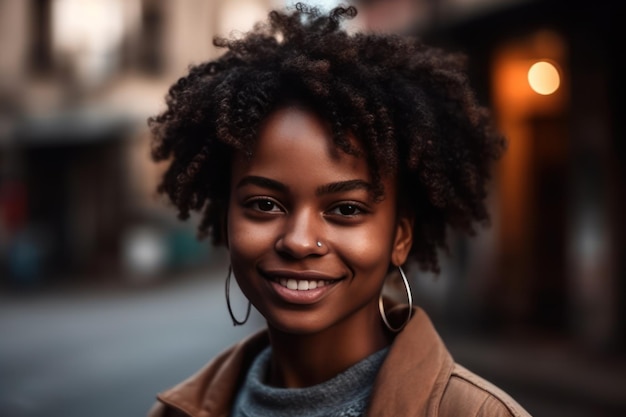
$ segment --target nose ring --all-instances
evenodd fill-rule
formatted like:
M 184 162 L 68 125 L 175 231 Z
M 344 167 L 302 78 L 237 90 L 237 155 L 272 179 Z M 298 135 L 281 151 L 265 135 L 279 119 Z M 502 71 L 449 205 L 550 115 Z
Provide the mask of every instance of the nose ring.
M 322 243 L 319 241 L 316 242 L 317 247 L 322 247 Z

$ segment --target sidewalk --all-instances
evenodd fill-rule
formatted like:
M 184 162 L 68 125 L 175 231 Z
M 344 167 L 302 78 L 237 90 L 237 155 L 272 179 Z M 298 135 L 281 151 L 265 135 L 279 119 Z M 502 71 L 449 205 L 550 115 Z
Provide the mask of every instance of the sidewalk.
M 566 344 L 537 341 L 520 343 L 511 341 L 476 339 L 461 336 L 444 338 L 449 349 L 457 362 L 504 389 L 535 416 L 600 417 L 626 417 L 626 357 L 605 357 L 584 352 Z
M 85 408 L 93 407 L 94 398 L 114 398 L 115 387 L 127 380 L 139 381 L 135 390 L 144 389 L 150 401 L 153 389 L 150 384 L 166 386 L 164 381 L 174 381 L 181 376 L 172 374 L 182 365 L 178 358 L 176 369 L 160 370 L 153 366 L 172 357 L 185 357 L 190 370 L 210 356 L 207 347 L 217 334 L 231 334 L 234 341 L 252 327 L 232 328 L 223 305 L 223 269 L 197 271 L 187 276 L 143 287 L 58 288 L 53 290 L 15 296 L 0 293 L 0 326 L 5 334 L 12 334 L 0 342 L 0 364 L 15 371 L 11 388 L 18 391 L 29 384 L 49 379 L 56 382 L 41 392 L 41 399 L 30 394 L 24 396 L 39 407 L 49 406 L 45 398 L 63 399 L 71 391 L 84 398 Z M 505 390 L 535 417 L 626 417 L 626 357 L 610 357 L 586 353 L 566 343 L 529 338 L 516 340 L 484 337 L 476 334 L 450 331 L 443 326 L 438 326 L 444 341 L 457 362 Z M 113 375 L 108 363 L 105 371 L 98 370 L 86 375 L 84 368 L 74 366 L 75 357 L 89 358 L 94 349 L 100 352 L 100 357 L 116 354 L 113 362 L 133 363 L 133 367 L 118 369 Z M 31 366 L 39 362 L 52 364 L 62 369 L 66 385 L 89 377 L 89 383 L 77 382 L 70 391 L 65 389 L 42 368 Z M 76 413 L 69 415 L 66 403 L 59 401 L 59 414 L 48 412 L 50 416 L 79 416 L 80 407 L 72 406 Z M 103 373 L 111 376 L 111 387 L 92 387 L 94 381 L 101 381 Z M 178 333 L 164 338 L 164 328 Z M 151 341 L 150 349 L 146 351 L 137 348 Z M 137 403 L 136 409 L 141 410 L 150 405 Z M 226 328 L 214 334 L 220 324 Z M 2 414 L 2 399 L 0 394 L 0 414 Z M 138 399 L 145 393 L 136 393 Z

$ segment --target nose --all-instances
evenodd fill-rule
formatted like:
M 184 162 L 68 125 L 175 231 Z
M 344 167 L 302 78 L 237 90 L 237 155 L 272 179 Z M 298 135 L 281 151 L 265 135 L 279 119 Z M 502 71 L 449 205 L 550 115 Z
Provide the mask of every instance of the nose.
M 285 221 L 283 232 L 276 241 L 276 250 L 281 253 L 293 258 L 300 259 L 312 255 L 321 255 L 327 252 L 327 246 L 323 241 L 321 234 L 323 233 L 323 225 L 322 216 L 314 211 L 306 209 L 291 213 Z

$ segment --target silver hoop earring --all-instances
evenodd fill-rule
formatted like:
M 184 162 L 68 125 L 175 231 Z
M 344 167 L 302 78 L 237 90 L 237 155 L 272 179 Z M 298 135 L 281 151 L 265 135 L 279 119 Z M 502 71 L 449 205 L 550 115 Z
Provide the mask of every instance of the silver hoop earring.
M 387 318 L 384 308 L 382 290 L 379 296 L 379 309 L 381 317 L 385 325 L 391 332 L 396 333 L 402 330 L 406 325 L 409 321 L 412 315 L 412 295 L 408 280 L 401 266 L 397 266 L 399 271 L 404 285 L 407 296 L 408 302 L 408 314 L 407 318 L 404 323 L 400 326 L 396 328 L 392 327 Z
M 229 266 L 228 274 L 226 279 L 225 286 L 225 292 L 226 300 L 228 311 L 230 315 L 233 322 L 233 326 L 242 325 L 246 323 L 249 317 L 251 310 L 251 304 L 248 299 L 248 305 L 246 314 L 245 319 L 241 321 L 236 319 L 233 313 L 230 301 L 230 280 L 233 267 Z

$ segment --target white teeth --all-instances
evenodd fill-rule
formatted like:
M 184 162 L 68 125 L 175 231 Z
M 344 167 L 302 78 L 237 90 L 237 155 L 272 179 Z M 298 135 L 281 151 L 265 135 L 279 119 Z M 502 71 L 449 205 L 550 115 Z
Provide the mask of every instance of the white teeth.
M 327 282 L 323 280 L 312 281 L 304 280 L 300 280 L 280 278 L 278 281 L 280 285 L 287 288 L 291 290 L 295 290 L 302 291 L 311 290 L 325 286 Z

